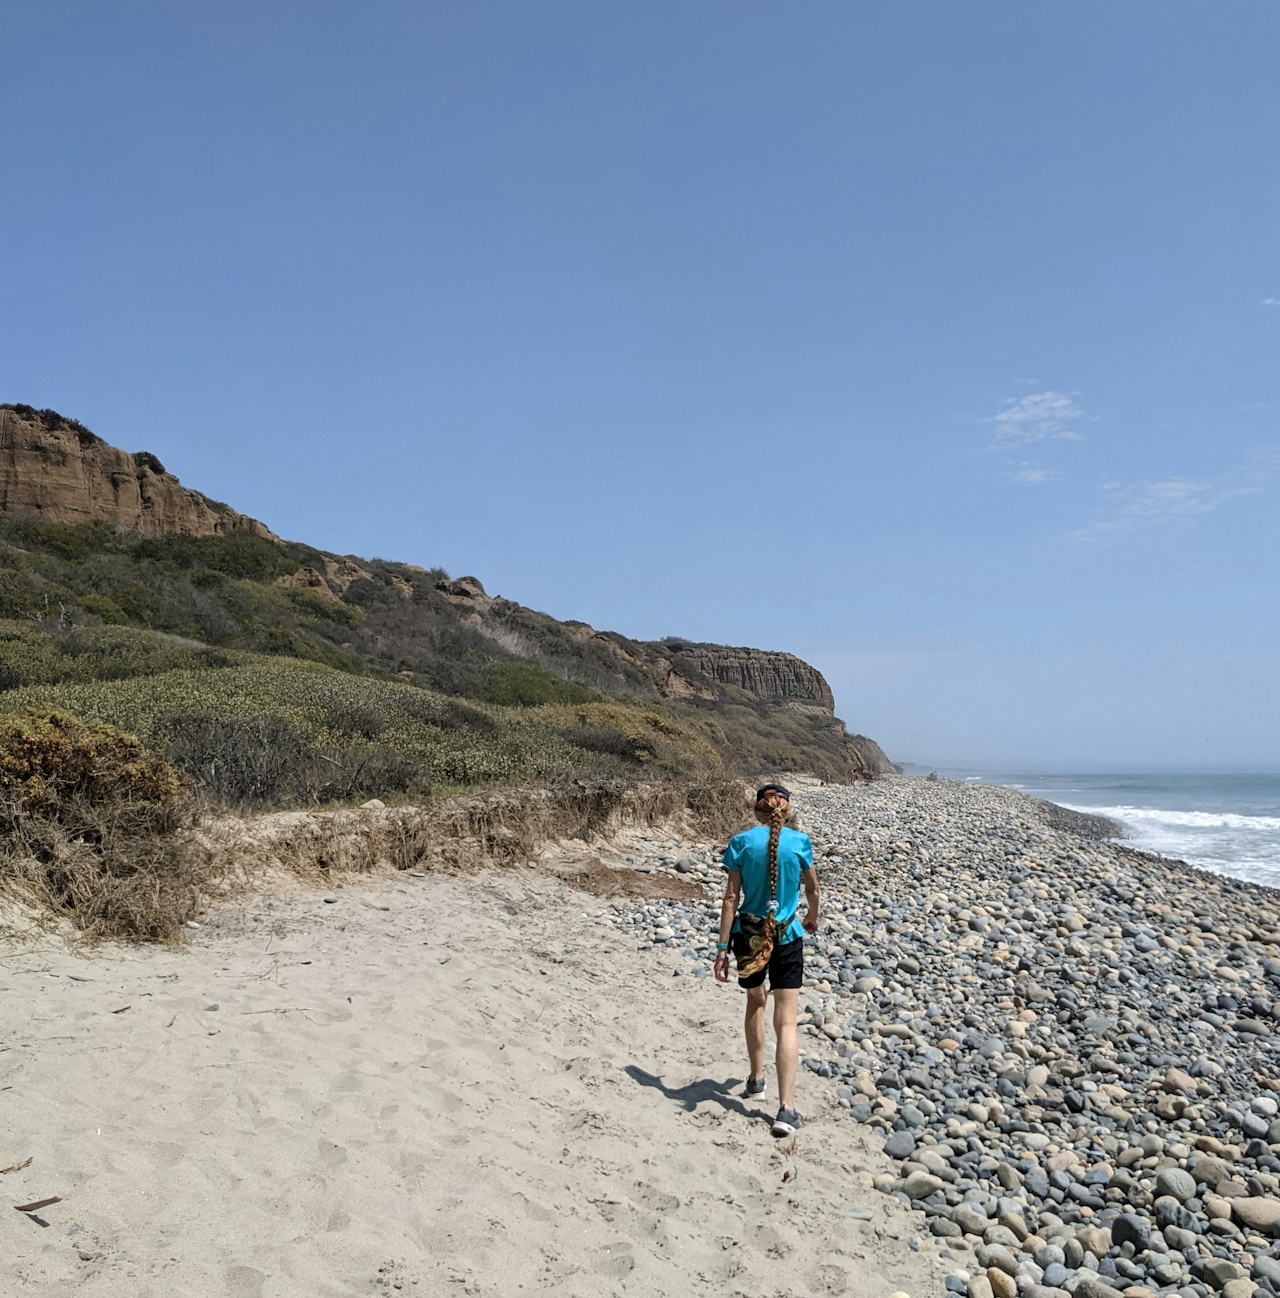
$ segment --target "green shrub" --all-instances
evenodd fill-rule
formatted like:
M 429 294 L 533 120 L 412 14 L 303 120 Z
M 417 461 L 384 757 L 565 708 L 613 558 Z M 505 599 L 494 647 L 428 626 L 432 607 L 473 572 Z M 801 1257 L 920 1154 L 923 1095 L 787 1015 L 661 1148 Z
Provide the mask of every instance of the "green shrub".
M 194 714 L 224 718 L 281 718 L 293 727 L 310 755 L 329 754 L 368 743 L 403 754 L 416 768 L 415 786 L 473 786 L 546 775 L 572 769 L 583 757 L 547 726 L 522 709 L 488 716 L 482 707 L 430 695 L 406 683 L 354 676 L 300 660 L 243 656 L 238 666 L 221 670 L 181 670 L 141 679 L 28 686 L 5 696 L 11 706 L 55 705 L 132 730 L 162 748 L 169 743 L 169 718 Z M 367 718 L 370 711 L 382 720 L 383 728 L 373 742 L 332 728 L 333 716 Z
M 297 658 L 323 664 L 341 671 L 361 675 L 367 670 L 360 660 L 325 643 L 311 638 L 298 629 L 277 627 L 272 628 L 253 638 L 251 646 L 254 650 L 271 655 Z
M 411 694 L 397 698 L 397 706 L 402 715 L 445 730 L 470 729 L 483 734 L 494 734 L 499 728 L 498 722 L 487 713 L 456 698 L 444 698 L 423 692 L 415 691 Z
M 653 750 L 642 741 L 628 734 L 618 726 L 582 724 L 563 729 L 559 732 L 568 743 L 589 752 L 612 756 L 629 761 L 638 761 L 653 755 Z
M 374 706 L 348 699 L 339 699 L 328 706 L 324 713 L 324 724 L 326 729 L 341 737 L 354 737 L 366 740 L 376 739 L 386 727 L 386 722 L 381 712 Z
M 364 745 L 316 754 L 301 787 L 306 799 L 319 803 L 342 802 L 402 793 L 411 789 L 424 794 L 430 792 L 422 766 L 408 754 L 383 745 Z
M 505 662 L 491 664 L 486 674 L 482 697 L 488 702 L 502 706 L 534 707 L 549 704 L 570 704 L 587 702 L 600 697 L 594 690 L 562 680 L 546 669 L 527 662 Z
M 24 684 L 117 679 L 149 675 L 181 668 L 216 668 L 234 665 L 240 657 L 191 640 L 121 627 L 75 627 L 63 632 L 44 632 L 31 622 L 0 621 L 0 688 L 12 689 Z
M 220 535 L 200 537 L 174 536 L 147 537 L 139 539 L 131 546 L 134 556 L 183 569 L 204 569 L 236 579 L 263 582 L 294 572 L 300 566 L 296 558 L 284 552 L 281 546 L 267 539 L 244 532 L 235 532 Z

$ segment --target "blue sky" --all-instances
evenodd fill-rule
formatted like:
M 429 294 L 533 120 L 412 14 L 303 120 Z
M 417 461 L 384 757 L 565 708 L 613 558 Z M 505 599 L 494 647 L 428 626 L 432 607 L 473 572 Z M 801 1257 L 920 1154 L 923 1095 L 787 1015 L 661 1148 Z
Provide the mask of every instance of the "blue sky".
M 128 449 L 150 449 L 186 482 L 261 518 L 282 534 L 341 551 L 441 565 L 528 605 L 644 638 L 669 634 L 794 651 L 825 670 L 845 719 L 903 760 L 992 770 L 1279 770 L 1280 228 L 1280 9 L 1265 3 L 648 3 L 66 3 L 0 4 L 0 157 L 8 183 L 0 218 L 0 398 L 53 406 Z

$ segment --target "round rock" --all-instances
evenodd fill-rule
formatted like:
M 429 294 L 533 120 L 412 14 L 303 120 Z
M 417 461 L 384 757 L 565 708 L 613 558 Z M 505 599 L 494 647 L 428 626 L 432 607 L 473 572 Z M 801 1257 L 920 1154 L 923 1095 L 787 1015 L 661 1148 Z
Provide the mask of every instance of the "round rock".
M 1033 1259 L 1042 1269 L 1046 1269 L 1051 1265 L 1064 1263 L 1064 1254 L 1062 1248 L 1055 1243 L 1045 1242 L 1035 1246 L 1032 1252 Z
M 1190 1170 L 1198 1182 L 1213 1187 L 1225 1180 L 1230 1179 L 1232 1171 L 1230 1164 L 1220 1158 L 1210 1156 L 1199 1159 Z
M 891 1134 L 884 1143 L 883 1152 L 889 1157 L 895 1159 L 906 1159 L 914 1152 L 916 1143 L 915 1138 L 910 1132 L 904 1131 Z
M 909 1174 L 903 1184 L 903 1190 L 911 1200 L 923 1200 L 943 1187 L 945 1183 L 938 1177 L 923 1171 L 917 1171 Z
M 1272 1230 L 1280 1217 L 1280 1200 L 1267 1197 L 1250 1197 L 1248 1198 L 1232 1198 L 1231 1203 L 1232 1213 L 1236 1219 L 1244 1225 L 1256 1231 Z
M 1191 1174 L 1179 1168 L 1169 1167 L 1156 1172 L 1156 1195 L 1170 1195 L 1182 1202 L 1194 1197 L 1196 1192 L 1196 1180 Z
M 977 1249 L 976 1255 L 980 1265 L 989 1270 L 994 1267 L 1001 1269 L 1010 1276 L 1016 1276 L 1018 1269 L 1018 1263 L 1009 1247 L 1001 1244 L 985 1244 Z
M 1133 1245 L 1136 1254 L 1150 1247 L 1151 1237 L 1150 1222 L 1135 1213 L 1124 1213 L 1111 1222 L 1111 1238 L 1113 1245 L 1120 1246 L 1128 1242 Z
M 1262 1116 L 1254 1113 L 1249 1113 L 1243 1117 L 1240 1125 L 1244 1134 L 1252 1139 L 1263 1139 L 1267 1136 L 1270 1124 L 1268 1120 Z
M 982 1236 L 991 1223 L 984 1212 L 973 1203 L 961 1203 L 952 1209 L 951 1218 L 966 1233 Z
M 1072 1292 L 1074 1298 L 1114 1298 L 1116 1291 L 1099 1276 L 1089 1271 L 1084 1271 L 1080 1275 Z

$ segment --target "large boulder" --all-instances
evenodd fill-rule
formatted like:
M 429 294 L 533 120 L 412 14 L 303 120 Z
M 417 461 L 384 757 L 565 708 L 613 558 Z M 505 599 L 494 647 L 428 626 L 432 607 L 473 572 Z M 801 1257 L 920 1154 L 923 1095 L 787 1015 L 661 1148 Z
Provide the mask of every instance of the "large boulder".
M 915 1150 L 916 1142 L 910 1132 L 903 1131 L 891 1134 L 884 1142 L 883 1151 L 888 1157 L 899 1160 L 909 1158 Z
M 976 1254 L 979 1264 L 989 1271 L 993 1267 L 1001 1269 L 1011 1276 L 1016 1276 L 1018 1272 L 1018 1263 L 1012 1251 L 1006 1246 L 995 1244 L 989 1245 L 985 1244 L 978 1248 Z
M 942 1179 L 926 1171 L 913 1171 L 906 1178 L 903 1185 L 903 1191 L 911 1200 L 921 1200 L 941 1189 L 945 1183 Z
M 1215 1289 L 1222 1289 L 1227 1282 L 1242 1278 L 1244 1273 L 1241 1267 L 1229 1260 L 1215 1257 L 1210 1257 L 1204 1261 L 1203 1268 L 1204 1282 Z

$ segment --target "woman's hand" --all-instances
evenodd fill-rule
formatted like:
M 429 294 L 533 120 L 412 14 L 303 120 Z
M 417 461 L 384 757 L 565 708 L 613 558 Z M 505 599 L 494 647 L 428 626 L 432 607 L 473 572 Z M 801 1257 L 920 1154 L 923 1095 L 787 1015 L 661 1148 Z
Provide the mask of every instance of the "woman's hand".
M 714 975 L 716 980 L 723 983 L 729 981 L 729 955 L 727 951 L 721 951 L 717 953 L 714 966 Z
M 812 908 L 807 913 L 802 922 L 803 929 L 810 935 L 816 935 L 818 928 L 818 916 L 816 908 Z

